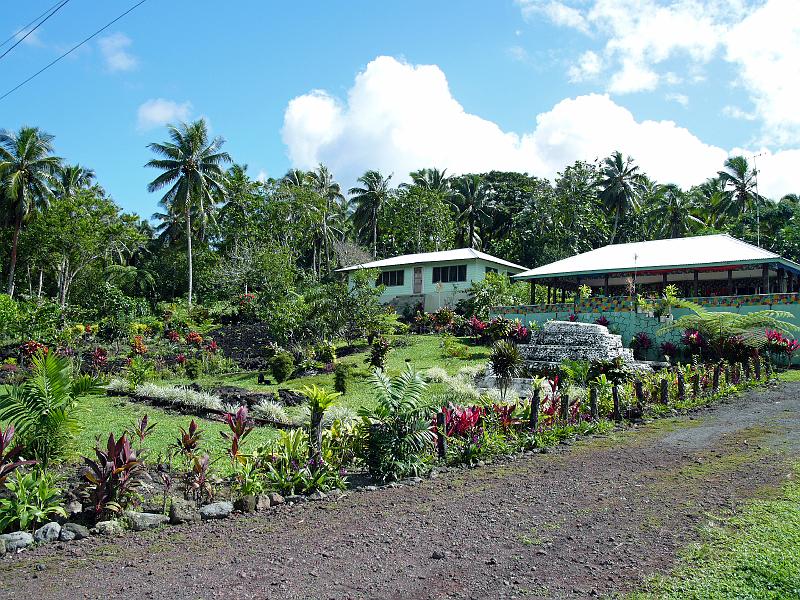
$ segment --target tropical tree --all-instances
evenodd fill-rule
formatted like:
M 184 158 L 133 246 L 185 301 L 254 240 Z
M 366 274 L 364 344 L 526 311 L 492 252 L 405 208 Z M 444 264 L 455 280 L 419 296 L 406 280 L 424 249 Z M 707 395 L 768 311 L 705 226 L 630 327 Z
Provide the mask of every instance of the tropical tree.
M 446 175 L 447 169 L 441 171 L 437 168 L 425 168 L 409 173 L 414 185 L 423 189 L 430 191 L 438 192 L 447 195 L 450 190 L 450 184 L 451 178 Z
M 334 179 L 329 169 L 321 163 L 316 170 L 307 173 L 307 181 L 312 191 L 322 199 L 322 205 L 317 212 L 315 223 L 317 230 L 316 241 L 319 252 L 320 266 L 320 275 L 321 271 L 322 257 L 329 268 L 331 261 L 331 252 L 333 244 L 337 238 L 337 234 L 341 235 L 342 223 L 340 219 L 341 211 L 339 210 L 345 199 L 340 186 Z
M 645 178 L 630 156 L 623 160 L 622 154 L 617 151 L 603 161 L 600 172 L 600 178 L 598 182 L 599 195 L 607 210 L 614 213 L 614 223 L 609 243 L 613 243 L 617 235 L 620 219 L 629 212 L 639 209 L 639 197 Z
M 724 164 L 724 170 L 718 172 L 719 179 L 726 193 L 726 200 L 722 207 L 723 211 L 730 216 L 736 216 L 744 214 L 755 208 L 756 203 L 765 200 L 755 192 L 757 174 L 755 169 L 751 169 L 746 158 L 742 156 L 735 156 L 727 159 Z
M 78 164 L 73 165 L 66 165 L 58 169 L 55 188 L 56 193 L 61 197 L 68 198 L 73 196 L 78 191 L 89 187 L 94 183 L 96 176 L 94 170 L 86 168 Z
M 679 238 L 691 233 L 693 227 L 702 225 L 702 221 L 691 214 L 693 207 L 691 196 L 683 192 L 677 185 L 669 184 L 665 185 L 658 185 L 649 205 L 648 216 L 651 225 L 650 229 L 651 235 L 661 238 Z
M 53 195 L 52 188 L 53 178 L 62 160 L 53 154 L 53 136 L 41 131 L 34 127 L 22 127 L 18 132 L 0 131 L 0 191 L 2 195 L 4 216 L 13 226 L 7 289 L 7 293 L 13 297 L 16 265 L 20 230 L 37 212 L 47 207 Z
M 191 308 L 193 299 L 192 217 L 199 218 L 204 224 L 213 210 L 216 199 L 224 196 L 225 177 L 221 164 L 232 162 L 228 153 L 220 150 L 225 141 L 220 137 L 209 139 L 207 124 L 203 118 L 192 123 L 168 126 L 170 141 L 149 144 L 148 148 L 160 157 L 149 161 L 145 166 L 162 170 L 161 174 L 147 186 L 150 193 L 169 187 L 161 202 L 170 215 L 183 215 L 187 247 L 188 269 L 188 303 Z
M 357 181 L 363 185 L 359 187 L 353 187 L 348 192 L 352 196 L 351 201 L 355 203 L 356 207 L 353 217 L 354 225 L 358 234 L 368 230 L 371 234 L 373 258 L 377 256 L 378 227 L 378 217 L 390 192 L 389 185 L 392 175 L 385 177 L 377 170 L 368 170 Z
M 466 237 L 461 231 L 459 235 L 464 245 L 474 248 L 481 246 L 481 238 L 477 231 L 477 224 L 488 219 L 487 210 L 491 201 L 491 188 L 479 174 L 469 174 L 455 179 L 453 185 L 454 193 L 451 200 L 457 211 L 456 223 L 466 228 Z

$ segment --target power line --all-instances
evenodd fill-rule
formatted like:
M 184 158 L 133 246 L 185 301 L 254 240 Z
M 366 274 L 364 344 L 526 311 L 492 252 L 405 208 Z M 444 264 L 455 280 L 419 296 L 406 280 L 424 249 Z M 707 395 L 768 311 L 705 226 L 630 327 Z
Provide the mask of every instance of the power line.
M 19 38 L 16 43 L 9 48 L 4 53 L 0 55 L 0 60 L 4 57 L 29 36 L 33 33 L 43 24 L 48 20 L 57 12 L 71 0 L 63 0 L 63 2 L 54 9 L 43 19 L 35 25 L 35 26 L 25 33 L 25 35 Z
M 75 45 L 67 51 L 49 63 L 41 69 L 11 89 L 0 96 L 1 101 L 20 88 L 57 63 L 64 58 L 95 37 L 147 1 L 148 0 L 141 0 L 130 8 L 114 19 Z
M 60 0 L 53 5 L 31 21 L 18 30 L 8 38 L 1 43 L 0 44 L 0 49 L 4 46 L 9 42 L 14 39 L 23 32 L 29 27 L 35 23 L 43 17 L 57 6 L 61 0 Z

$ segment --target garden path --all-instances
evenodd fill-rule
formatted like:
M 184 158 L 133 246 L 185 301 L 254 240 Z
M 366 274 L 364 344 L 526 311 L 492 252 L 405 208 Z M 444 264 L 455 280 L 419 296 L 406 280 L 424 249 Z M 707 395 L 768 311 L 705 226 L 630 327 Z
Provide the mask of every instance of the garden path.
M 776 388 L 754 391 L 692 415 L 660 421 L 542 454 L 468 470 L 455 469 L 416 485 L 349 494 L 337 501 L 316 502 L 230 520 L 130 534 L 117 541 L 96 538 L 68 545 L 43 547 L 0 561 L 0 598 L 335 598 L 580 598 L 632 589 L 650 574 L 669 570 L 678 551 L 697 538 L 697 527 L 711 521 L 710 516 L 734 510 L 744 499 L 762 494 L 794 473 L 791 464 L 800 454 L 800 383 L 785 383 Z

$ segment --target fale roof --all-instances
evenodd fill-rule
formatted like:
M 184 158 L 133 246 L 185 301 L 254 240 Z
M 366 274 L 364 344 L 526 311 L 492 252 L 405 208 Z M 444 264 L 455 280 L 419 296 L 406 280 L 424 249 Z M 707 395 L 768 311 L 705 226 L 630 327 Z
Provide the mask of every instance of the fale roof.
M 354 265 L 339 269 L 339 271 L 348 271 L 360 269 L 381 268 L 396 266 L 401 266 L 425 263 L 434 263 L 460 261 L 479 259 L 500 265 L 519 271 L 524 271 L 525 267 L 501 259 L 471 248 L 462 248 L 460 249 L 403 255 L 362 264 Z
M 724 234 L 711 235 L 609 245 L 517 274 L 515 278 L 532 279 L 556 277 L 650 270 L 693 268 L 780 262 L 792 271 L 800 270 L 800 266 L 771 252 Z

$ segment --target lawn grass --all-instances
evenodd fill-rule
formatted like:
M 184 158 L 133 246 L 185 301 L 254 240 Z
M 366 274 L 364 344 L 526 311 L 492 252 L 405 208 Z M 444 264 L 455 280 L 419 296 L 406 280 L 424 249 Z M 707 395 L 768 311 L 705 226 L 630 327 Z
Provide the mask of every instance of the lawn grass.
M 123 397 L 98 395 L 81 398 L 80 420 L 83 428 L 76 442 L 76 460 L 79 455 L 90 455 L 99 436 L 104 444 L 110 431 L 118 436 L 144 414 L 149 414 L 150 422 L 158 424 L 147 442 L 151 462 L 168 453 L 169 446 L 174 443 L 179 434 L 179 427 L 187 428 L 193 417 L 204 431 L 202 447 L 214 458 L 223 457 L 228 444 L 219 433 L 228 429 L 224 424 L 216 421 L 180 414 L 129 400 Z M 471 347 L 473 355 L 468 359 L 445 357 L 442 353 L 439 336 L 416 335 L 392 338 L 396 345 L 387 355 L 387 370 L 390 375 L 398 374 L 409 364 L 421 372 L 436 365 L 442 367 L 452 374 L 465 366 L 485 363 L 489 349 L 482 347 Z M 281 384 L 263 385 L 257 383 L 257 372 L 227 376 L 204 376 L 197 382 L 205 388 L 230 385 L 266 393 L 276 391 L 280 388 L 298 389 L 311 384 L 333 389 L 334 374 L 323 374 L 289 380 Z M 339 402 L 354 409 L 374 403 L 374 395 L 369 380 L 370 372 L 365 363 L 368 354 L 366 346 L 363 351 L 341 358 L 342 362 L 354 365 L 353 373 L 346 393 Z M 271 427 L 257 427 L 246 441 L 246 449 L 257 447 L 275 438 L 279 433 Z M 191 382 L 187 379 L 166 379 L 154 383 L 161 385 L 185 385 Z M 426 392 L 430 395 L 445 392 L 445 384 L 431 384 Z M 289 408 L 290 414 L 298 410 Z
M 689 548 L 681 558 L 679 565 L 671 576 L 654 578 L 643 591 L 628 595 L 629 600 L 662 599 L 777 599 L 800 598 L 800 483 L 793 480 L 786 484 L 772 498 L 749 501 L 738 515 L 708 525 L 702 531 L 704 541 Z M 796 474 L 800 474 L 800 463 L 796 463 Z

